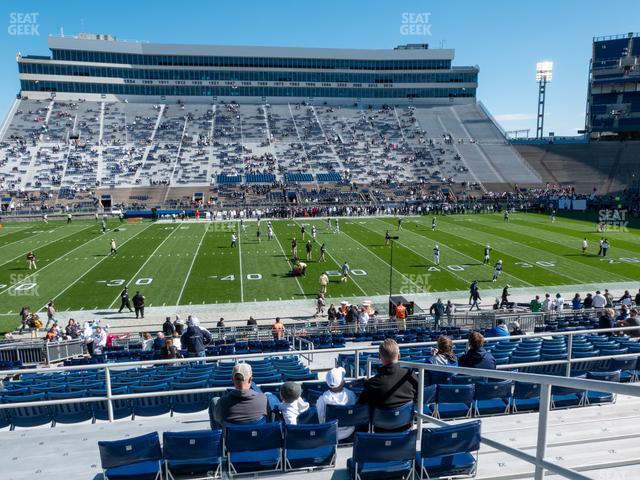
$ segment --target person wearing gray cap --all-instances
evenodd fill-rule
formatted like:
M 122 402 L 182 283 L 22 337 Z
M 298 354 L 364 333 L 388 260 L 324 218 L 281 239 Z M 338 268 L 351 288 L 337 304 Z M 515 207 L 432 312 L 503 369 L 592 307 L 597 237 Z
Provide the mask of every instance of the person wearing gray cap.
M 232 374 L 232 380 L 234 385 L 234 389 L 230 390 L 224 396 L 212 398 L 209 408 L 209 413 L 212 429 L 228 423 L 251 423 L 260 421 L 268 415 L 268 404 L 266 395 L 251 388 L 252 378 L 252 369 L 250 365 L 246 363 L 239 363 L 234 366 Z

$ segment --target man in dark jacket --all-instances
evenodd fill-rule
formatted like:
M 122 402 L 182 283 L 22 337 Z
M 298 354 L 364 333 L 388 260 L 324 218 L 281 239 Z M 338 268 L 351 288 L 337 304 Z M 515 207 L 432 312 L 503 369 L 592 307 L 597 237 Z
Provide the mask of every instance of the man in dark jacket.
M 187 357 L 206 357 L 205 349 L 205 345 L 209 344 L 212 340 L 212 335 L 205 329 L 200 328 L 198 319 L 192 318 L 187 321 L 187 325 L 188 327 L 186 331 L 181 337 L 181 343 L 182 349 L 187 350 Z
M 460 357 L 458 364 L 461 367 L 488 369 L 496 369 L 496 363 L 493 356 L 483 348 L 484 342 L 484 336 L 478 332 L 471 332 L 468 339 L 469 350 Z
M 133 298 L 133 303 L 135 311 L 136 317 L 137 318 L 144 318 L 144 314 L 145 298 L 139 291 L 136 291 L 136 293 Z
M 129 312 L 133 312 L 130 302 L 129 298 L 128 289 L 126 286 L 121 292 L 120 296 L 121 300 L 121 306 L 118 312 L 119 313 L 121 313 L 124 308 L 128 308 Z
M 445 305 L 439 297 L 436 302 L 431 305 L 429 312 L 433 317 L 434 321 L 434 329 L 438 329 L 441 317 L 445 314 Z
M 166 338 L 171 338 L 176 330 L 174 325 L 171 321 L 171 317 L 166 317 L 166 319 L 164 323 L 163 324 L 162 329 L 164 334 Z
M 615 314 L 615 310 L 611 308 L 606 308 L 603 313 L 603 315 L 599 319 L 598 329 L 602 329 L 615 328 L 616 326 Z
M 400 367 L 397 363 L 401 357 L 398 345 L 394 339 L 385 339 L 379 347 L 379 355 L 382 365 L 375 376 L 365 381 L 363 390 L 358 399 L 358 403 L 367 404 L 372 408 L 393 408 L 401 406 L 407 403 L 417 401 L 418 381 L 413 371 Z M 397 431 L 406 430 L 405 425 Z M 379 428 L 374 429 L 378 432 L 383 430 Z
M 250 365 L 246 363 L 237 363 L 233 369 L 232 378 L 234 389 L 230 390 L 223 397 L 214 397 L 211 402 L 209 408 L 209 413 L 212 430 L 227 423 L 251 423 L 259 421 L 268 415 L 268 403 L 266 395 L 251 388 L 252 378 L 252 369 Z

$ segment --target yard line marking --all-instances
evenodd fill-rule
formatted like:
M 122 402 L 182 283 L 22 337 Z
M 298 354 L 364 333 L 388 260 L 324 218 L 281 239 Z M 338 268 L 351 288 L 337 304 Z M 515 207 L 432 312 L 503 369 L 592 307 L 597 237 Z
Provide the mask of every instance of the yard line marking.
M 363 290 L 353 277 L 353 275 L 352 274 L 351 279 L 353 282 L 358 288 L 362 293 L 365 296 L 367 296 L 366 292 Z M 340 270 L 341 266 L 329 252 L 327 252 L 328 256 L 329 256 Z M 312 237 L 312 239 L 315 243 L 320 244 L 320 242 L 316 239 Z M 298 224 L 297 220 L 295 223 Z
M 291 266 L 288 257 L 279 240 L 274 227 L 274 234 L 273 236 L 276 240 L 279 246 L 281 251 L 285 257 L 285 261 L 289 267 L 290 268 Z M 301 292 L 305 299 L 307 299 L 307 295 L 305 294 L 303 289 L 299 281 L 298 277 L 294 277 L 296 281 Z M 295 299 L 295 296 L 291 298 Z
M 239 260 L 240 276 L 241 302 L 244 302 L 244 292 L 243 281 L 242 258 L 241 235 L 239 224 L 236 226 L 238 234 L 238 252 Z
M 442 243 L 443 246 L 461 255 L 474 261 L 478 261 L 469 255 L 468 255 L 453 248 L 448 244 Z M 517 280 L 530 287 L 533 287 L 534 285 L 514 275 L 503 272 L 503 276 L 513 278 Z M 432 238 L 412 231 L 407 228 L 402 230 L 404 232 L 408 232 L 421 238 L 424 238 L 436 242 Z M 450 273 L 466 282 L 469 282 L 469 280 L 464 278 L 457 274 L 453 270 L 445 269 Z M 415 253 L 428 260 L 428 258 L 420 254 L 411 248 L 405 245 L 404 246 Z M 489 265 L 486 265 L 492 270 L 494 268 Z M 382 220 L 379 221 L 385 223 L 389 223 Z M 471 240 L 468 240 L 474 243 L 478 243 Z M 450 234 L 457 237 L 459 236 L 452 234 Z M 438 245 L 441 245 L 437 241 Z M 444 269 L 447 267 L 443 267 L 443 271 Z M 485 267 L 484 263 L 482 266 Z
M 197 247 L 195 254 L 194 254 L 189 268 L 181 289 L 179 295 L 176 305 L 179 305 L 184 291 L 192 270 L 193 266 L 207 232 L 209 230 L 207 225 L 205 225 L 205 229 Z
M 583 267 L 592 268 L 598 268 L 596 267 L 590 267 L 589 265 L 583 264 L 574 260 L 564 258 L 564 257 L 542 249 L 519 242 L 510 238 L 509 242 L 520 245 L 526 248 L 538 251 L 547 256 L 552 256 L 558 259 L 577 264 Z M 584 281 L 563 273 L 559 273 L 554 267 L 544 267 L 536 263 L 536 266 L 552 271 L 555 274 L 562 276 L 571 280 L 577 284 L 586 283 Z M 631 279 L 615 273 L 616 272 L 608 272 L 618 277 L 623 281 L 635 281 Z M 481 233 L 502 239 L 499 234 L 487 232 L 481 232 Z M 485 224 L 487 228 L 494 228 L 489 225 Z M 459 227 L 457 228 L 468 229 L 467 227 Z M 520 257 L 522 261 L 528 261 Z M 498 228 L 499 231 L 503 231 L 503 229 Z M 471 240 L 474 243 L 479 243 Z M 525 235 L 529 237 L 532 235 Z
M 391 266 L 390 263 L 385 260 L 377 254 L 368 248 L 360 242 L 347 233 L 346 230 L 341 230 L 341 233 L 343 233 L 353 241 L 360 245 L 364 250 L 368 252 L 386 265 Z M 397 272 L 400 275 L 407 280 L 416 287 L 418 288 L 421 293 L 427 293 L 424 288 L 415 283 L 411 278 L 401 272 L 394 267 L 391 267 L 393 271 Z
M 22 238 L 5 244 L 4 245 L 0 245 L 0 249 L 1 249 L 8 246 L 25 240 L 26 239 Z M 61 227 L 56 227 L 50 232 L 46 232 L 48 233 L 52 233 L 57 230 Z M 17 233 L 22 231 L 27 230 L 27 228 L 23 228 L 15 232 L 12 233 Z M 35 243 L 39 243 L 42 241 L 37 239 Z M 38 234 L 36 235 L 42 235 L 42 233 Z M 82 231 L 82 229 L 78 231 L 78 232 Z M 62 237 L 60 238 L 64 238 L 66 237 Z
M 128 287 L 129 283 L 134 280 L 146 265 L 154 256 L 155 254 L 160 248 L 175 232 L 179 230 L 179 228 L 174 228 L 171 233 L 164 238 L 164 239 L 155 249 L 134 275 L 132 277 L 130 281 L 124 285 Z M 117 301 L 120 296 L 119 293 L 114 300 L 109 306 L 108 309 L 112 308 Z
M 63 259 L 68 260 L 66 257 L 75 251 L 95 241 L 104 237 L 100 236 L 93 239 L 83 243 L 72 250 L 59 257 L 54 260 L 33 273 L 25 277 L 19 282 L 13 285 L 9 286 L 0 292 L 0 296 L 1 295 L 13 288 L 21 284 L 26 280 L 39 273 L 59 261 Z
M 90 226 L 83 229 L 76 231 L 57 239 L 53 240 L 50 241 L 38 246 L 38 248 L 42 248 L 52 243 L 54 243 L 58 241 L 62 241 L 69 236 L 73 235 L 76 233 L 80 233 L 92 227 Z M 26 254 L 26 252 L 20 254 L 4 263 L 0 264 L 0 267 L 12 262 L 22 257 Z
M 107 256 L 102 258 L 70 284 L 60 292 L 53 297 L 52 296 L 52 300 L 55 300 L 63 294 L 74 285 L 88 274 L 92 270 L 105 260 L 111 257 Z M 154 224 L 150 222 L 150 224 L 123 242 L 120 246 L 121 247 L 145 231 Z M 37 311 L 41 311 L 45 308 L 47 304 L 46 304 Z

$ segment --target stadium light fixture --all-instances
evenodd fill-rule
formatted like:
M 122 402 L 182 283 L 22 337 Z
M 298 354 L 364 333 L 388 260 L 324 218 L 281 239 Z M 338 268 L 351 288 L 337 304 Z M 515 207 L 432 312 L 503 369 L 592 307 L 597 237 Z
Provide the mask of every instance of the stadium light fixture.
M 536 80 L 539 86 L 538 91 L 537 121 L 536 130 L 536 139 L 543 139 L 544 116 L 546 92 L 546 84 L 552 80 L 553 65 L 553 61 L 542 61 L 536 63 Z

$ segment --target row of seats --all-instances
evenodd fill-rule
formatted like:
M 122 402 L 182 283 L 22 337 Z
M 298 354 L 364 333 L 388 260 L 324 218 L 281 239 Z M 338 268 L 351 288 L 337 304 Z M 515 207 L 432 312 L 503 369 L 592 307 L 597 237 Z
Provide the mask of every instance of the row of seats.
M 219 478 L 224 470 L 228 476 L 331 468 L 335 467 L 338 445 L 337 439 L 338 425 L 334 421 L 323 424 L 289 425 L 274 423 L 227 425 L 223 430 L 180 432 L 164 432 L 162 446 L 157 432 L 122 440 L 97 442 L 105 480 L 111 480 L 167 477 L 173 479 L 176 474 L 191 477 L 206 474 Z M 416 430 L 397 433 L 356 433 L 352 457 L 348 459 L 347 466 L 350 478 L 364 480 L 379 478 L 412 478 L 415 471 L 420 479 L 473 476 L 477 468 L 477 455 L 481 439 L 481 426 L 479 420 L 458 425 L 423 429 L 421 442 L 418 446 Z

